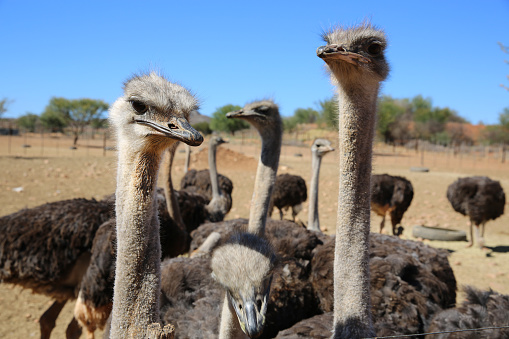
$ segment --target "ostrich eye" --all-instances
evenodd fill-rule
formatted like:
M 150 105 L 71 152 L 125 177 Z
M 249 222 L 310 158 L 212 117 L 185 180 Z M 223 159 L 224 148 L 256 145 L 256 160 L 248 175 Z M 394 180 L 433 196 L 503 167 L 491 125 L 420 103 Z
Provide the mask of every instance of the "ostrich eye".
M 367 49 L 368 53 L 372 55 L 376 55 L 380 54 L 382 49 L 381 45 L 377 43 L 372 43 L 374 44 L 369 45 Z
M 137 112 L 135 113 L 140 115 L 146 113 L 148 109 L 147 105 L 139 101 L 131 101 L 132 108 Z

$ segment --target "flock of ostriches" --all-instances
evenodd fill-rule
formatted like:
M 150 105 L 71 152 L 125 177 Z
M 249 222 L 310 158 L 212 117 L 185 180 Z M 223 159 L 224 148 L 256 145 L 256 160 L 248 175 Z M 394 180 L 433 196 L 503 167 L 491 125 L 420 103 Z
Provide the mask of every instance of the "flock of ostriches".
M 178 142 L 193 146 L 200 145 L 204 138 L 188 124 L 189 112 L 198 109 L 196 98 L 185 89 L 153 73 L 134 77 L 125 83 L 124 94 L 110 108 L 110 121 L 117 139 L 118 163 L 116 192 L 101 201 L 78 199 L 50 203 L 0 218 L 0 279 L 5 283 L 16 284 L 53 297 L 55 302 L 40 318 L 41 338 L 49 338 L 57 317 L 67 300 L 76 298 L 75 317 L 67 329 L 67 338 L 78 338 L 84 329 L 90 339 L 97 328 L 105 328 L 105 337 L 120 338 L 246 338 L 363 338 L 414 334 L 437 331 L 507 325 L 509 317 L 509 296 L 467 287 L 467 300 L 459 307 L 455 307 L 457 285 L 445 251 L 414 241 L 400 239 L 402 218 L 413 197 L 412 184 L 404 178 L 387 175 L 370 175 L 376 104 L 380 83 L 388 76 L 389 67 L 385 58 L 386 38 L 383 32 L 367 23 L 356 27 L 335 29 L 323 35 L 326 45 L 318 48 L 317 55 L 326 63 L 339 98 L 339 189 L 336 234 L 330 237 L 320 231 L 318 204 L 318 183 L 321 158 L 333 149 L 329 140 L 317 139 L 312 146 L 312 170 L 309 193 L 302 178 L 286 174 L 277 176 L 282 136 L 282 124 L 277 105 L 268 100 L 249 103 L 243 109 L 227 114 L 228 118 L 245 120 L 258 130 L 262 143 L 248 219 L 222 220 L 231 208 L 233 183 L 216 170 L 216 150 L 225 140 L 212 136 L 209 148 L 209 171 L 189 170 L 182 180 L 179 191 L 174 188 L 171 178 L 173 159 Z M 505 197 L 500 184 L 485 177 L 457 179 L 446 191 L 454 210 L 469 216 L 476 230 L 503 213 Z M 437 335 L 432 338 L 508 338 L 509 329 L 486 332 L 465 332 Z M 382 216 L 381 231 L 388 213 L 391 218 L 393 236 L 370 232 L 370 209 Z M 307 224 L 294 222 L 301 205 L 309 197 L 309 215 Z M 163 189 L 156 189 L 159 170 L 164 172 Z M 268 218 L 275 206 L 280 212 L 280 220 Z M 292 209 L 292 221 L 283 219 L 284 209 Z

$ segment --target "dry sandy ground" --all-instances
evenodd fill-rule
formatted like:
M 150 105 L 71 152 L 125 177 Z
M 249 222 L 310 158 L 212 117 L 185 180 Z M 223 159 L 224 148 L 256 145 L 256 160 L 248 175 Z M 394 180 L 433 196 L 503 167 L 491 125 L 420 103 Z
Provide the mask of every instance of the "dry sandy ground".
M 78 197 L 99 198 L 114 191 L 115 185 L 115 153 L 111 151 L 103 156 L 100 140 L 82 141 L 78 150 L 69 150 L 70 141 L 66 139 L 44 139 L 44 148 L 41 148 L 42 139 L 36 136 L 32 139 L 0 137 L 0 216 L 48 202 Z M 503 164 L 493 157 L 487 158 L 446 154 L 424 154 L 424 165 L 431 169 L 428 173 L 411 172 L 409 167 L 421 165 L 421 156 L 412 151 L 377 146 L 374 161 L 374 173 L 386 173 L 405 176 L 413 183 L 415 194 L 414 199 L 402 222 L 405 227 L 403 238 L 412 239 L 412 225 L 440 226 L 468 231 L 468 220 L 452 210 L 445 196 L 447 186 L 459 177 L 473 175 L 486 175 L 499 181 L 509 195 L 509 163 Z M 448 242 L 426 241 L 431 246 L 446 248 L 451 251 L 450 260 L 459 285 L 469 284 L 482 288 L 490 288 L 509 295 L 509 211 L 506 207 L 506 215 L 486 225 L 486 245 L 491 249 L 483 252 L 477 248 L 465 248 L 466 242 Z M 51 303 L 48 297 L 33 294 L 18 287 L 0 284 L 0 338 L 26 338 L 39 336 L 38 318 Z M 231 178 L 234 184 L 233 207 L 227 218 L 247 217 L 260 145 L 257 139 L 242 143 L 239 138 L 218 151 L 218 170 Z M 337 174 L 338 153 L 334 152 L 325 157 L 322 166 L 320 186 L 320 220 L 327 233 L 334 233 L 338 191 Z M 309 182 L 310 172 L 310 151 L 308 147 L 283 146 L 279 173 L 299 174 Z M 62 311 L 53 334 L 53 338 L 65 338 L 65 329 L 71 318 L 74 303 L 70 302 Z M 193 151 L 191 167 L 201 169 L 207 167 L 205 145 Z M 184 152 L 177 153 L 173 178 L 178 183 L 183 174 Z M 379 217 L 372 215 L 372 231 L 378 231 Z M 307 204 L 299 215 L 303 221 L 307 221 Z M 30 148 L 20 147 L 26 143 L 32 144 Z M 335 144 L 335 137 L 333 133 L 331 139 Z

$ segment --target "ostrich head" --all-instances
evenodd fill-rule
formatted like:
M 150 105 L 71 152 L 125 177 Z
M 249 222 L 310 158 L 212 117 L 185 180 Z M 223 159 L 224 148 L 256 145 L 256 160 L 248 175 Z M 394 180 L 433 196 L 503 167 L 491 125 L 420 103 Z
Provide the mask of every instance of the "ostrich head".
M 211 148 L 212 146 L 216 147 L 222 144 L 227 143 L 228 143 L 228 141 L 223 139 L 221 136 L 213 136 L 210 140 L 210 144 Z
M 360 26 L 352 29 L 337 28 L 321 35 L 327 44 L 317 49 L 317 55 L 325 61 L 331 71 L 339 82 L 351 83 L 354 82 L 359 84 L 364 83 L 380 82 L 386 79 L 389 73 L 389 66 L 385 58 L 384 53 L 387 43 L 385 35 L 381 30 L 377 29 L 370 24 L 364 24 Z
M 264 327 L 270 288 L 274 268 L 276 264 L 276 257 L 270 244 L 264 239 L 249 233 L 241 233 L 234 236 L 224 245 L 214 251 L 211 262 L 212 274 L 214 278 L 226 291 L 230 305 L 234 309 L 241 327 L 244 332 L 252 338 L 258 337 L 262 332 Z
M 263 136 L 267 134 L 274 135 L 274 130 L 283 128 L 278 107 L 272 100 L 262 100 L 245 105 L 245 107 L 240 110 L 228 113 L 226 114 L 227 118 L 237 118 L 245 120 L 254 126 L 259 132 Z M 273 127 L 268 129 L 267 126 Z
M 139 149 L 146 149 L 148 145 L 155 146 L 160 151 L 173 145 L 176 141 L 181 141 L 192 146 L 199 146 L 203 141 L 203 136 L 188 123 L 189 112 L 198 108 L 198 102 L 190 92 L 181 86 L 171 83 L 154 73 L 148 75 L 136 76 L 127 81 L 124 86 L 124 96 L 121 97 L 111 106 L 109 120 L 122 139 L 131 141 L 129 146 L 132 150 Z
M 314 142 L 311 148 L 312 153 L 317 155 L 318 157 L 322 157 L 329 152 L 334 151 L 334 149 L 331 145 L 331 143 L 329 140 L 325 139 L 317 138 Z

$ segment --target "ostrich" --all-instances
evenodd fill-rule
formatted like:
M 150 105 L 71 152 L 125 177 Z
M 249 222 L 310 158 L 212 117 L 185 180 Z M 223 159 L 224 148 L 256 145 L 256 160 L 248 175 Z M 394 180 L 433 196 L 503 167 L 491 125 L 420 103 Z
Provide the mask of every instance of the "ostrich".
M 470 220 L 470 240 L 468 247 L 473 246 L 473 225 L 475 225 L 475 232 L 479 247 L 484 249 L 484 229 L 487 221 L 496 219 L 504 213 L 505 201 L 505 194 L 502 187 L 498 181 L 494 181 L 487 177 L 475 176 L 471 177 L 459 178 L 448 187 L 447 192 L 447 198 L 455 211 L 464 215 L 468 215 Z M 480 224 L 482 229 L 479 237 L 479 228 Z
M 152 324 L 159 324 L 160 266 L 161 252 L 159 234 L 159 222 L 155 203 L 157 176 L 163 152 L 179 140 L 193 146 L 201 144 L 203 137 L 186 121 L 190 111 L 197 108 L 197 100 L 184 88 L 170 82 L 154 73 L 147 75 L 135 76 L 124 84 L 124 95 L 115 101 L 110 110 L 109 121 L 116 132 L 118 152 L 117 186 L 116 197 L 116 220 L 117 246 L 114 293 L 111 320 L 111 336 L 115 338 L 143 337 L 153 330 Z M 162 331 L 166 333 L 171 330 L 166 326 Z
M 418 241 L 403 240 L 392 236 L 375 233 L 370 233 L 369 263 L 370 267 L 371 312 L 377 336 L 413 335 L 426 332 L 434 316 L 443 310 L 454 306 L 457 286 L 452 269 L 447 259 L 448 255 L 447 251 L 428 246 Z M 333 321 L 334 267 L 334 254 L 335 238 L 331 237 L 315 249 L 311 264 L 310 280 L 320 304 L 320 314 L 301 321 L 290 328 L 279 332 L 277 338 L 330 338 Z
M 331 73 L 331 79 L 337 86 L 339 106 L 339 141 L 340 161 L 338 209 L 337 215 L 334 268 L 334 338 L 349 338 L 370 337 L 375 335 L 371 315 L 369 281 L 369 265 L 370 197 L 371 162 L 377 98 L 381 82 L 388 76 L 389 66 L 383 53 L 387 44 L 385 34 L 370 24 L 364 24 L 350 29 L 338 28 L 325 33 L 323 37 L 328 45 L 317 48 L 317 55 L 325 61 Z
M 370 271 L 371 311 L 377 336 L 387 335 L 423 333 L 436 313 L 446 308 L 453 307 L 455 303 L 456 293 L 456 281 L 451 267 L 447 259 L 448 253 L 444 250 L 433 248 L 420 242 L 400 239 L 392 236 L 375 233 L 370 233 L 369 263 Z M 331 237 L 315 250 L 311 263 L 311 282 L 320 301 L 320 308 L 322 312 L 332 312 L 334 296 L 334 253 L 335 239 Z
M 307 198 L 307 189 L 305 180 L 301 177 L 297 175 L 285 174 L 281 174 L 277 176 L 270 202 L 269 215 L 271 215 L 275 206 L 279 211 L 281 221 L 283 218 L 283 210 L 292 209 L 292 221 L 295 221 L 295 217 L 302 209 L 302 204 Z
M 393 176 L 386 174 L 382 174 L 380 175 L 372 175 L 371 192 L 371 209 L 382 218 L 380 226 L 380 233 L 382 233 L 385 223 L 385 218 L 388 211 L 391 217 L 393 235 L 397 236 L 402 235 L 403 227 L 395 228 L 401 221 L 403 215 L 410 205 L 413 198 L 413 187 L 410 181 L 403 177 L 397 176 Z
M 81 281 L 78 297 L 74 310 L 74 315 L 89 337 L 93 337 L 94 331 L 98 328 L 102 329 L 111 312 L 115 271 L 116 247 L 117 240 L 116 235 L 116 221 L 114 217 L 100 226 L 96 233 L 91 250 L 91 256 L 90 263 Z M 179 206 L 173 186 L 170 171 L 163 173 L 164 195 L 158 193 L 157 201 L 160 226 L 161 258 L 169 258 L 178 256 L 188 251 L 190 240 L 181 216 Z M 165 164 L 171 169 L 173 162 L 176 147 L 170 147 L 168 160 Z M 109 199 L 115 199 L 112 195 Z
M 19 285 L 32 290 L 33 292 L 49 296 L 55 300 L 39 319 L 41 338 L 49 338 L 57 317 L 67 301 L 76 298 L 75 292 L 86 270 L 89 263 L 93 238 L 99 226 L 111 217 L 111 204 L 105 201 L 97 201 L 93 199 L 73 199 L 49 203 L 36 207 L 22 210 L 0 218 L 0 282 Z M 81 330 L 74 318 L 69 325 L 66 332 L 67 338 L 78 338 L 81 334 Z
M 217 279 L 225 280 L 227 285 L 234 290 L 243 283 L 255 287 L 264 286 L 259 282 L 253 282 L 253 278 L 264 276 L 262 269 L 268 265 L 274 265 L 271 285 L 269 298 L 266 303 L 265 324 L 261 338 L 272 338 L 280 331 L 305 318 L 318 314 L 318 303 L 309 278 L 309 265 L 313 250 L 322 242 L 317 238 L 321 234 L 298 227 L 291 221 L 267 220 L 264 238 L 258 238 L 246 232 L 249 220 L 245 219 L 237 219 L 214 223 L 207 223 L 199 227 L 196 231 L 197 238 L 193 238 L 201 248 L 219 232 L 221 244 L 227 244 L 213 253 L 216 264 L 220 265 L 215 274 Z M 162 266 L 162 291 L 163 297 L 161 317 L 165 323 L 174 323 L 176 327 L 176 336 L 181 339 L 217 338 L 219 330 L 219 321 L 217 316 L 221 311 L 220 306 L 224 297 L 224 289 L 211 279 L 212 263 L 207 252 L 199 257 L 187 258 L 181 257 L 164 260 Z M 244 256 L 242 260 L 233 260 L 232 265 L 237 272 L 243 269 L 246 274 L 240 276 L 239 281 L 233 281 L 228 277 L 229 271 L 224 269 L 231 261 L 232 255 Z M 253 249 L 257 243 L 268 252 L 266 238 L 271 243 L 276 256 L 274 264 L 269 260 L 274 260 L 272 251 L 262 256 L 261 252 L 255 253 Z M 221 253 L 222 258 L 231 258 L 227 261 L 218 260 L 217 253 Z M 245 243 L 247 248 L 242 248 L 239 243 Z M 265 264 L 259 266 L 258 261 Z M 238 335 L 243 335 L 241 330 Z
M 208 158 L 210 170 L 197 171 L 193 169 L 188 171 L 181 181 L 181 190 L 199 194 L 205 196 L 208 204 L 206 208 L 209 214 L 208 220 L 213 221 L 222 221 L 231 208 L 232 204 L 231 194 L 233 189 L 233 185 L 230 179 L 217 173 L 216 156 L 218 146 L 228 142 L 219 136 L 213 136 L 210 140 Z
M 491 338 L 509 338 L 509 328 L 478 331 L 460 331 L 470 329 L 493 327 L 502 327 L 507 326 L 507 319 L 509 319 L 509 295 L 500 294 L 491 290 L 486 291 L 482 291 L 467 285 L 464 289 L 466 296 L 465 300 L 460 307 L 444 310 L 436 315 L 426 332 L 436 332 L 459 331 L 455 333 L 443 333 L 431 336 L 434 338 L 440 339 L 453 338 L 458 339 Z
M 263 330 L 272 274 L 272 252 L 272 247 L 266 246 L 263 251 L 255 242 L 263 242 L 271 194 L 276 177 L 282 140 L 282 124 L 278 107 L 274 102 L 267 100 L 249 103 L 241 110 L 228 113 L 226 118 L 236 118 L 245 119 L 257 129 L 262 139 L 262 147 L 255 180 L 255 185 L 252 198 L 247 233 L 242 233 L 237 237 L 242 240 L 227 243 L 214 252 L 212 262 L 221 263 L 215 266 L 219 270 L 213 270 L 215 278 L 222 286 L 226 292 L 221 319 L 219 338 L 235 338 L 244 336 L 243 332 L 252 337 L 259 336 Z M 232 276 L 223 276 L 227 271 L 219 268 L 223 265 L 241 268 L 248 274 L 243 276 L 244 288 L 238 289 L 239 281 L 232 280 Z M 266 257 L 265 261 L 258 256 L 253 256 L 253 252 L 246 249 L 247 243 L 253 243 L 260 255 Z M 235 248 L 239 246 L 245 250 L 238 251 L 231 256 L 220 255 L 226 250 Z M 257 266 L 263 262 L 271 264 Z
M 310 196 L 308 216 L 308 223 L 307 228 L 316 231 L 321 232 L 319 219 L 318 208 L 318 193 L 319 187 L 318 183 L 322 157 L 329 152 L 335 150 L 331 146 L 331 141 L 324 139 L 316 139 L 313 144 L 311 148 L 312 154 L 312 174 L 310 188 Z

